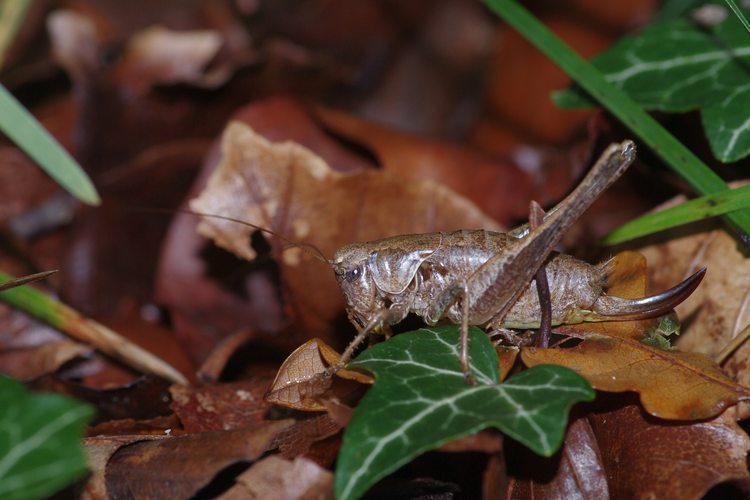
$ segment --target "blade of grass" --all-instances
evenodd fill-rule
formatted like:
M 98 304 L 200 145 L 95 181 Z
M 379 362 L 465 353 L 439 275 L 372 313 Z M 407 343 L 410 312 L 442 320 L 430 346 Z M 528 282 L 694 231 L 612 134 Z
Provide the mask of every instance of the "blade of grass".
M 600 72 L 570 48 L 525 9 L 514 0 L 484 0 L 489 7 L 561 68 L 584 89 L 635 133 L 646 144 L 697 191 L 701 194 L 714 194 L 728 189 L 726 183 L 689 150 L 621 90 L 608 83 Z M 743 210 L 727 214 L 727 218 L 745 234 L 740 235 L 745 244 L 750 244 L 750 210 Z
M 0 292 L 0 300 L 5 302 L 39 319 L 78 340 L 89 344 L 104 353 L 138 370 L 148 373 L 152 373 L 171 381 L 187 385 L 188 381 L 180 372 L 161 359 L 101 324 L 85 317 L 70 307 L 35 289 L 25 286 L 21 286 Z M 14 280 L 12 276 L 0 271 L 0 287 L 4 283 Z
M 667 209 L 647 214 L 625 224 L 613 231 L 603 239 L 603 243 L 611 245 L 655 233 L 662 230 L 679 226 L 707 218 L 726 214 L 735 211 L 750 208 L 750 184 L 739 188 L 697 198 Z
M 22 23 L 28 9 L 31 4 L 31 0 L 16 0 L 0 2 L 0 69 L 4 64 L 6 55 Z
M 83 202 L 92 205 L 98 205 L 100 200 L 95 188 L 86 174 L 76 162 L 20 103 L 7 90 L 4 86 L 0 85 L 0 130 L 22 149 L 43 169 L 64 188 Z
M 734 0 L 725 0 L 725 2 L 739 20 L 744 27 L 747 32 L 750 33 L 750 23 Z

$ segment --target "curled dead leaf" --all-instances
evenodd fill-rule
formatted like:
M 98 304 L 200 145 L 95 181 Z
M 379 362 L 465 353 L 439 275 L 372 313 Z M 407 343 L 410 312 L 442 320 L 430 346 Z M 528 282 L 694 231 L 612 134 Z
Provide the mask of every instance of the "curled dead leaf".
M 330 395 L 334 377 L 326 372 L 328 366 L 337 362 L 341 355 L 318 338 L 310 340 L 298 348 L 287 358 L 279 369 L 276 377 L 265 395 L 265 401 L 298 410 L 307 411 L 326 411 L 326 405 L 322 400 L 325 395 Z M 351 370 L 338 370 L 336 376 L 365 384 L 370 384 L 374 381 L 371 376 L 363 373 Z

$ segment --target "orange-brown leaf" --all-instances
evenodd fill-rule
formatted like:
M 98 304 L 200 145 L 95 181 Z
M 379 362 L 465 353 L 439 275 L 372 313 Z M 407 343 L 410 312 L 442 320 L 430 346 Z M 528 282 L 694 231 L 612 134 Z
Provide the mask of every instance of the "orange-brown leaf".
M 739 401 L 750 399 L 750 391 L 728 378 L 710 358 L 702 354 L 663 350 L 646 344 L 636 339 L 623 336 L 608 336 L 597 334 L 583 334 L 584 342 L 569 349 L 552 349 L 524 348 L 521 353 L 522 360 L 528 367 L 543 364 L 557 364 L 571 368 L 587 379 L 596 389 L 613 392 L 638 391 L 644 408 L 651 414 L 664 419 L 691 420 L 710 418 Z

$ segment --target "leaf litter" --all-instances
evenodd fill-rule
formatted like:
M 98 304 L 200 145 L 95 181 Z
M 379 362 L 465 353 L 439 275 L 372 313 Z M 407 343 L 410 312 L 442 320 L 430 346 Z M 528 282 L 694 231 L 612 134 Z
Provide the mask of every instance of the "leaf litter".
M 197 171 L 197 163 L 208 149 L 208 140 L 214 138 L 230 115 L 252 95 L 253 103 L 235 115 L 272 143 L 291 139 L 324 158 L 335 172 L 365 172 L 364 177 L 377 184 L 378 210 L 385 212 L 380 220 L 368 212 L 348 226 L 337 219 L 322 218 L 323 228 L 309 226 L 309 236 L 301 238 L 329 251 L 346 242 L 400 232 L 429 231 L 440 226 L 425 217 L 413 223 L 404 220 L 403 207 L 384 195 L 386 191 L 404 191 L 408 197 L 411 192 L 403 183 L 381 181 L 376 174 L 387 171 L 386 176 L 428 177 L 448 184 L 503 223 L 525 216 L 524 204 L 529 198 L 548 199 L 533 193 L 535 189 L 551 189 L 550 200 L 558 197 L 567 184 L 556 177 L 561 169 L 533 170 L 546 162 L 526 162 L 523 176 L 513 171 L 512 164 L 453 150 L 453 145 L 441 140 L 423 140 L 416 134 L 402 133 L 324 108 L 314 107 L 315 113 L 300 101 L 281 97 L 263 100 L 262 95 L 291 89 L 298 94 L 303 80 L 307 89 L 300 94 L 313 97 L 321 89 L 330 95 L 331 82 L 351 84 L 357 68 L 351 64 L 332 61 L 330 53 L 322 57 L 319 48 L 339 43 L 358 31 L 368 42 L 347 44 L 347 53 L 361 55 L 376 41 L 379 47 L 393 48 L 400 28 L 380 31 L 391 22 L 373 3 L 365 0 L 350 24 L 351 33 L 336 30 L 333 18 L 322 11 L 303 13 L 316 15 L 319 23 L 304 24 L 302 13 L 289 12 L 275 19 L 272 11 L 262 11 L 258 19 L 281 28 L 288 38 L 280 43 L 259 36 L 231 38 L 238 33 L 236 19 L 220 5 L 195 7 L 199 2 L 180 12 L 182 21 L 178 29 L 173 24 L 159 32 L 150 27 L 162 16 L 144 5 L 136 22 L 113 5 L 79 3 L 78 12 L 91 19 L 96 29 L 79 40 L 85 50 L 66 54 L 65 68 L 72 78 L 76 97 L 39 106 L 49 127 L 62 132 L 62 141 L 88 161 L 93 171 L 102 172 L 101 182 L 111 190 L 105 218 L 84 211 L 85 218 L 73 218 L 75 246 L 69 251 L 60 251 L 61 222 L 55 222 L 53 233 L 37 236 L 27 248 L 36 262 L 53 263 L 64 261 L 64 267 L 77 270 L 63 278 L 63 295 L 83 311 L 93 313 L 96 318 L 107 317 L 106 325 L 133 335 L 158 336 L 168 332 L 163 326 L 159 332 L 146 328 L 155 316 L 153 307 L 142 307 L 153 292 L 152 278 L 155 260 L 149 260 L 166 226 L 165 219 L 144 232 L 131 232 L 124 226 L 135 227 L 144 217 L 122 217 L 118 212 L 134 199 L 161 206 L 176 206 L 188 182 Z M 110 495 L 143 480 L 143 488 L 153 487 L 159 492 L 173 483 L 162 481 L 186 474 L 186 482 L 180 491 L 187 495 L 211 492 L 218 473 L 230 471 L 240 495 L 246 495 L 256 485 L 297 495 L 315 492 L 325 496 L 331 494 L 331 471 L 341 443 L 341 429 L 352 417 L 352 408 L 367 386 L 352 381 L 343 395 L 334 391 L 321 397 L 315 412 L 303 414 L 264 402 L 263 395 L 271 385 L 276 365 L 294 348 L 319 334 L 317 348 L 325 364 L 303 363 L 293 368 L 309 375 L 337 358 L 324 345 L 338 346 L 352 332 L 342 327 L 341 306 L 337 288 L 316 285 L 330 278 L 330 271 L 304 254 L 285 249 L 270 237 L 273 255 L 280 261 L 280 278 L 284 292 L 281 298 L 275 296 L 273 272 L 263 270 L 263 277 L 248 278 L 249 285 L 239 294 L 221 284 L 208 292 L 204 290 L 217 283 L 216 278 L 205 278 L 206 268 L 200 267 L 189 278 L 172 284 L 173 293 L 184 296 L 184 311 L 192 312 L 193 316 L 179 315 L 170 302 L 171 327 L 181 340 L 181 345 L 167 344 L 160 353 L 166 360 L 179 359 L 176 349 L 188 350 L 194 369 L 201 364 L 201 385 L 196 387 L 140 382 L 124 387 L 110 387 L 134 380 L 137 374 L 81 347 L 72 346 L 68 356 L 61 356 L 54 344 L 44 346 L 48 340 L 59 341 L 60 337 L 38 335 L 39 342 L 30 344 L 26 333 L 33 329 L 24 326 L 17 337 L 29 360 L 28 366 L 15 352 L 4 351 L 0 359 L 2 370 L 25 368 L 31 385 L 74 394 L 95 404 L 100 410 L 99 423 L 91 429 L 85 445 L 91 450 L 98 446 L 100 456 L 88 492 L 98 497 Z M 539 480 L 531 485 L 534 496 L 559 497 L 562 492 L 603 497 L 607 489 L 610 496 L 643 496 L 654 493 L 661 496 L 697 497 L 722 481 L 742 482 L 748 476 L 743 456 L 747 454 L 747 436 L 736 424 L 730 409 L 717 418 L 700 422 L 668 424 L 645 414 L 635 399 L 623 406 L 623 395 L 603 396 L 600 392 L 598 406 L 577 406 L 573 412 L 573 423 L 567 431 L 563 465 L 556 468 L 556 456 L 545 460 L 532 454 L 528 457 L 509 439 L 499 444 L 499 434 L 495 433 L 475 445 L 465 441 L 453 453 L 474 449 L 491 456 L 484 471 L 485 485 L 515 481 L 514 499 L 528 497 L 521 484 L 529 476 Z M 727 264 L 727 280 L 705 295 L 715 300 L 695 309 L 680 338 L 658 336 L 662 341 L 671 340 L 679 349 L 692 350 L 706 348 L 712 355 L 723 347 L 725 338 L 743 327 L 744 300 L 736 294 L 726 294 L 733 286 L 731 268 L 742 269 L 743 260 L 723 262 L 719 256 L 710 265 L 709 280 L 721 263 Z M 205 34 L 210 33 L 211 48 L 188 63 L 189 74 L 179 73 L 180 68 L 163 64 L 168 73 L 148 72 L 148 52 L 138 55 L 136 39 L 130 33 L 138 33 L 136 37 L 156 33 L 164 38 L 148 43 L 177 43 L 180 33 L 192 38 L 191 43 L 205 43 Z M 482 137 L 475 135 L 473 140 L 507 152 L 513 147 L 507 131 L 502 131 L 504 116 L 510 116 L 501 99 L 493 95 L 493 111 L 481 119 Z M 282 197 L 290 192 L 279 189 L 278 209 L 268 226 L 290 237 L 305 233 L 305 225 L 298 222 L 310 207 L 302 207 L 285 214 L 287 204 L 298 201 Z M 657 358 L 675 354 L 652 347 L 646 351 L 638 344 L 645 331 L 630 325 L 617 326 L 610 323 L 608 337 L 618 344 L 614 350 L 618 354 L 631 345 L 642 358 L 645 352 L 655 353 Z M 461 59 L 461 69 L 452 75 L 440 74 L 441 89 L 448 89 L 457 81 L 465 84 L 472 57 L 485 57 L 486 49 L 475 47 L 461 53 L 470 57 Z M 425 480 L 394 480 L 396 491 L 458 491 L 453 483 L 431 484 L 428 476 Z M 393 115 L 403 120 L 413 117 L 406 129 L 414 130 L 426 114 L 419 112 L 420 107 L 442 102 L 438 95 L 412 101 L 406 113 L 403 108 Z M 533 468 L 543 460 L 554 479 L 516 472 L 496 458 L 501 452 L 517 463 L 520 458 Z M 303 303 L 313 300 L 310 285 L 325 304 L 325 319 L 318 322 L 320 332 L 308 331 L 299 325 L 312 323 L 316 318 L 311 314 L 300 316 L 299 312 L 319 311 Z M 657 249 L 663 260 L 651 260 L 649 271 L 652 275 L 673 272 L 676 267 L 670 253 L 678 254 L 678 248 Z M 256 453 L 236 451 L 231 440 L 239 436 L 258 441 L 258 449 L 267 449 L 266 457 L 255 461 Z M 521 364 L 514 362 L 516 351 L 502 351 L 502 373 L 512 381 Z M 449 8 L 442 4 L 434 9 L 452 21 L 467 21 L 471 9 Z M 425 26 L 439 26 L 434 19 L 424 24 L 415 7 L 397 7 L 400 24 L 418 19 Z M 413 71 L 393 72 L 390 84 L 392 89 L 405 88 L 421 80 L 408 78 Z M 504 185 L 506 196 L 487 188 L 494 183 L 495 167 L 515 180 Z M 726 365 L 729 372 L 742 374 L 746 357 L 741 347 Z M 94 249 L 94 257 L 87 268 L 76 267 L 74 257 L 90 247 Z M 702 343 L 693 328 L 698 319 L 715 321 L 704 328 L 712 342 Z M 378 101 L 382 113 L 395 108 L 388 106 L 388 98 L 399 94 L 391 90 L 378 93 Z M 289 275 L 316 264 L 321 266 L 320 274 L 303 274 L 297 281 L 289 279 Z M 533 180 L 552 175 L 550 186 L 528 185 L 524 178 L 534 171 Z M 462 213 L 468 206 L 458 203 L 455 227 L 469 227 Z M 439 172 L 430 172 L 430 150 L 442 151 L 436 162 L 440 164 Z M 177 267 L 183 264 L 181 257 L 165 252 L 161 260 Z M 145 458 L 153 454 L 166 462 L 166 470 L 160 470 Z M 542 149 L 529 149 L 513 158 L 518 161 L 530 154 L 547 155 Z M 656 289 L 680 280 L 681 270 L 665 279 Z M 660 387 L 668 376 L 648 374 L 649 380 Z M 461 163 L 477 161 L 479 175 L 467 174 L 469 167 Z M 556 115 L 553 125 L 571 135 L 576 127 L 562 126 Z M 250 313 L 245 308 L 249 297 L 256 301 L 265 296 Z M 712 241 L 696 247 L 720 254 Z M 695 251 L 691 257 L 679 260 L 687 269 L 700 251 Z M 578 144 L 576 155 L 585 157 L 590 146 Z M 244 297 L 223 308 L 218 305 L 229 297 L 235 299 L 245 293 Z M 170 275 L 159 272 L 160 288 L 169 282 Z M 108 54 L 112 46 L 127 48 L 123 54 Z M 436 455 L 444 457 L 452 445 L 447 442 Z M 574 148 L 564 147 L 557 152 L 561 156 L 571 155 Z M 324 37 L 315 34 L 316 26 L 328 26 Z M 111 123 L 121 124 L 116 138 L 112 138 Z M 564 19 L 551 19 L 564 29 L 571 30 Z M 197 22 L 201 8 L 211 22 Z M 578 332 L 584 343 L 598 337 Z M 196 87 L 202 87 L 200 104 L 194 99 Z M 178 245 L 190 240 L 184 233 L 174 242 Z M 369 151 L 365 154 L 347 144 L 346 140 Z M 237 236 L 237 241 L 246 243 L 249 231 Z M 529 111 L 521 102 L 512 102 L 517 110 Z M 28 211 L 15 205 L 9 212 L 15 214 Z M 307 196 L 309 202 L 324 199 L 326 195 Z M 436 37 L 422 37 L 424 44 L 434 44 Z M 215 450 L 216 442 L 229 443 L 224 450 Z M 428 200 L 436 195 L 428 189 L 421 193 Z M 378 66 L 375 59 L 368 59 L 369 71 Z M 353 191 L 352 196 L 356 203 L 362 200 L 360 192 Z M 436 50 L 429 57 L 443 57 L 445 50 Z M 635 207 L 644 204 L 642 197 L 633 197 Z M 242 3 L 237 9 L 252 9 L 251 3 Z M 176 63 L 179 59 L 167 57 L 160 62 Z M 217 53 L 217 36 L 225 44 Z M 440 475 L 439 466 L 425 476 Z M 451 200 L 455 195 L 450 194 L 434 201 Z M 92 269 L 99 274 L 96 280 L 89 279 Z M 138 279 L 135 288 L 128 283 L 128 278 Z M 576 177 L 576 168 L 562 175 Z M 108 388 L 93 391 L 86 384 Z M 446 127 L 456 125 L 456 120 L 446 120 Z M 724 253 L 731 256 L 729 238 Z M 433 116 L 446 110 L 435 106 Z M 607 132 L 600 129 L 588 139 Z M 186 254 L 198 252 L 188 245 Z M 71 111 L 80 114 L 73 123 Z M 582 161 L 578 158 L 569 164 L 580 165 Z M 502 206 L 505 197 L 512 208 Z M 315 68 L 317 76 L 311 77 L 310 68 Z M 671 397 L 667 407 L 676 408 Z M 272 348 L 257 350 L 264 343 Z M 210 315 L 202 313 L 212 309 L 217 311 Z M 214 149 L 214 157 L 224 160 Z M 33 171 L 30 165 L 23 165 L 25 170 Z M 338 321 L 335 327 L 325 321 Z M 568 162 L 561 162 L 560 167 L 568 167 Z M 259 475 L 269 480 L 258 482 Z M 301 265 L 292 265 L 297 257 Z M 576 491 L 576 484 L 586 486 Z M 287 145 L 287 152 L 296 148 Z

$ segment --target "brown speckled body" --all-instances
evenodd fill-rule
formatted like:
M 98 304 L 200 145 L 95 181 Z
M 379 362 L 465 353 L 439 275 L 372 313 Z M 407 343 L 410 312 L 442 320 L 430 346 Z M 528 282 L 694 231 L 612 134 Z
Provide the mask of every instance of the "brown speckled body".
M 461 323 L 460 301 L 449 304 L 439 317 L 435 317 L 435 303 L 443 296 L 445 291 L 468 283 L 478 269 L 492 257 L 505 251 L 515 238 L 507 234 L 482 230 L 461 230 L 456 232 L 397 236 L 376 241 L 347 245 L 337 251 L 332 263 L 352 317 L 363 327 L 380 311 L 387 310 L 392 311 L 385 322 L 389 324 L 399 323 L 409 312 L 416 313 L 430 324 L 444 317 L 455 323 Z M 552 302 L 552 320 L 554 325 L 574 321 L 578 311 L 591 309 L 602 293 L 606 275 L 606 265 L 591 265 L 566 255 L 555 254 L 549 258 L 546 265 Z M 538 326 L 541 313 L 535 285 L 532 280 L 503 317 L 491 316 L 471 311 L 468 318 L 469 324 L 486 327 L 491 330 L 501 328 L 533 328 Z

